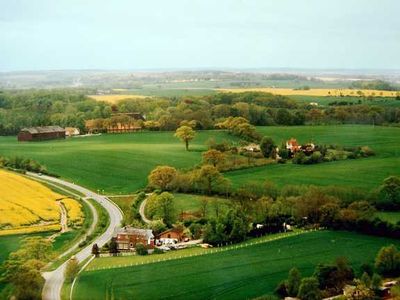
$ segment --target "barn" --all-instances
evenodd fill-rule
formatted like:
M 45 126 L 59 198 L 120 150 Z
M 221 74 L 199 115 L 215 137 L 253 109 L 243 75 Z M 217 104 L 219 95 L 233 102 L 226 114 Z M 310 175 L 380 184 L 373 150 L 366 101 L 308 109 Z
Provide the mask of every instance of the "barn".
M 39 141 L 55 139 L 65 139 L 65 134 L 66 136 L 65 130 L 59 126 L 44 126 L 42 127 L 33 127 L 25 128 L 21 129 L 18 135 L 18 141 Z

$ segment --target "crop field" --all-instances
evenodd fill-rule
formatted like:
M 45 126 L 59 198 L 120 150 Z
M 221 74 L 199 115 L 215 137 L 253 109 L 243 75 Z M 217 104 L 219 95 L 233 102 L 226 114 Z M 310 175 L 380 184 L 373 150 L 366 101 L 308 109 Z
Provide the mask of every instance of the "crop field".
M 82 206 L 77 200 L 67 198 L 62 200 L 61 201 L 65 207 L 67 212 L 67 216 L 68 222 L 71 225 L 78 226 L 82 224 L 84 216 L 82 210 Z
M 368 96 L 377 97 L 395 97 L 400 92 L 396 91 L 367 90 L 347 89 L 336 89 L 320 88 L 305 90 L 289 88 L 232 88 L 228 89 L 217 89 L 217 91 L 222 92 L 226 92 L 239 93 L 252 91 L 257 92 L 264 92 L 279 95 L 289 96 L 293 95 L 314 96 L 321 96 L 328 97 L 326 96 L 340 97 L 344 96 L 365 97 L 363 96 L 370 97 Z
M 377 252 L 383 246 L 390 244 L 400 245 L 400 241 L 362 235 L 348 232 L 319 231 L 295 236 L 242 248 L 205 255 L 136 266 L 83 272 L 79 278 L 74 290 L 73 299 L 212 299 L 245 299 L 267 294 L 272 294 L 278 282 L 286 278 L 289 269 L 295 266 L 299 268 L 303 276 L 310 276 L 317 263 L 328 263 L 340 256 L 346 256 L 357 273 L 361 264 L 373 262 Z
M 68 217 L 70 222 L 78 225 L 82 223 L 83 217 L 81 206 L 76 200 L 67 198 L 53 191 L 42 184 L 18 174 L 0 169 L 0 236 L 9 235 L 54 231 L 60 230 L 60 208 L 56 201 L 61 200 L 64 204 L 67 210 Z
M 190 146 L 190 151 L 186 151 L 183 143 L 173 136 L 174 132 L 143 132 L 128 134 L 112 134 L 82 138 L 75 138 L 42 142 L 33 142 L 21 143 L 17 142 L 15 137 L 0 137 L 0 155 L 7 156 L 13 156 L 17 155 L 34 159 L 46 166 L 48 170 L 61 176 L 66 179 L 103 193 L 128 194 L 144 187 L 147 183 L 147 176 L 153 168 L 159 165 L 170 165 L 182 169 L 191 167 L 201 162 L 201 151 L 206 150 L 206 141 L 213 136 L 218 142 L 226 139 L 235 140 L 232 136 L 220 131 L 199 131 Z
M 400 175 L 400 128 L 356 125 L 345 125 L 343 126 L 310 126 L 276 127 L 258 127 L 258 131 L 264 135 L 272 137 L 278 147 L 283 142 L 292 137 L 302 143 L 311 142 L 318 144 L 336 144 L 342 146 L 368 146 L 376 152 L 376 156 L 365 158 L 310 165 L 297 165 L 292 163 L 267 165 L 268 166 L 229 172 L 224 175 L 232 181 L 234 187 L 238 187 L 245 183 L 252 182 L 261 182 L 268 180 L 280 186 L 289 185 L 299 185 L 303 184 L 349 186 L 370 190 L 379 186 L 385 178 L 391 175 Z
M 121 100 L 128 99 L 136 99 L 140 98 L 141 99 L 149 97 L 147 96 L 132 94 L 110 94 L 108 95 L 88 95 L 88 97 L 94 99 L 98 101 L 102 101 L 114 104 Z
M 0 235 L 44 231 L 52 230 L 57 230 L 59 225 L 60 213 L 56 200 L 65 197 L 52 191 L 41 184 L 17 174 L 8 171 L 0 170 L 0 179 L 1 183 L 0 190 Z

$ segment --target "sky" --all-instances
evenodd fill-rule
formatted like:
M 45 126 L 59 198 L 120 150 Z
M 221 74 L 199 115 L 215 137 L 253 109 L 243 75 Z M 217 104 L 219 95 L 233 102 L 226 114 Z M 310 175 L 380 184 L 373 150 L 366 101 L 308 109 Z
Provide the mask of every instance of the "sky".
M 0 0 L 0 71 L 85 69 L 142 70 L 167 69 L 257 69 L 280 68 L 332 69 L 400 69 L 400 1 L 396 0 L 202 0 L 142 0 Z

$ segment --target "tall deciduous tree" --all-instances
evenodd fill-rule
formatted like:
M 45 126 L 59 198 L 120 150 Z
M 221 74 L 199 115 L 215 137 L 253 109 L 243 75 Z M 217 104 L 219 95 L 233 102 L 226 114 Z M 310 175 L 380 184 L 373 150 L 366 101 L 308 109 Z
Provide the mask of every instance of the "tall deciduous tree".
M 321 293 L 319 289 L 319 284 L 317 279 L 313 277 L 309 277 L 307 278 L 303 278 L 301 281 L 300 287 L 299 288 L 298 297 L 303 300 L 317 300 L 321 299 Z
M 269 137 L 263 137 L 260 144 L 260 148 L 264 156 L 265 157 L 267 158 L 272 156 L 276 147 L 274 141 Z
M 203 160 L 204 163 L 213 165 L 215 168 L 219 164 L 224 161 L 225 156 L 222 152 L 214 149 L 210 149 L 202 154 Z
M 182 140 L 185 144 L 186 149 L 188 152 L 189 148 L 189 142 L 194 138 L 196 133 L 191 127 L 187 126 L 182 126 L 178 128 L 175 133 L 175 136 Z
M 177 175 L 177 171 L 175 168 L 168 166 L 159 166 L 152 170 L 149 176 L 148 175 L 148 179 L 150 186 L 155 186 L 161 189 L 162 190 L 166 190 L 169 184 L 175 179 Z
M 219 171 L 218 170 L 218 169 L 211 165 L 204 165 L 200 170 L 198 176 L 200 181 L 204 181 L 206 183 L 207 191 L 208 194 L 211 194 L 213 185 L 218 181 L 223 179 L 223 177 Z
M 383 275 L 390 276 L 398 276 L 400 272 L 400 254 L 396 247 L 393 245 L 389 245 L 391 246 L 383 247 L 381 248 L 375 260 L 375 266 L 378 272 Z

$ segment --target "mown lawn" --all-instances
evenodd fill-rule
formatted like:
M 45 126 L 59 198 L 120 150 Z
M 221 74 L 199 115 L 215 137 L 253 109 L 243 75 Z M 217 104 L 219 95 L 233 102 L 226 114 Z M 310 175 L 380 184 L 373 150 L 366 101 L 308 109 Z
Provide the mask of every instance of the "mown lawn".
M 13 156 L 17 155 L 32 158 L 47 166 L 48 170 L 59 175 L 64 178 L 95 190 L 102 190 L 106 193 L 121 194 L 131 193 L 146 186 L 148 173 L 158 165 L 169 165 L 179 168 L 189 168 L 201 162 L 201 152 L 206 149 L 206 141 L 212 136 L 218 141 L 225 139 L 233 139 L 227 133 L 219 131 L 203 131 L 198 133 L 190 145 L 191 151 L 186 151 L 183 143 L 173 136 L 174 132 L 144 132 L 128 134 L 107 134 L 100 136 L 41 142 L 17 142 L 16 137 L 0 137 L 0 155 L 7 156 Z
M 224 299 L 243 299 L 255 297 L 264 294 L 272 294 L 278 282 L 287 277 L 288 270 L 294 266 L 298 267 L 305 276 L 311 275 L 316 264 L 323 262 L 328 263 L 340 256 L 346 256 L 356 271 L 362 263 L 373 262 L 377 252 L 384 245 L 393 244 L 400 245 L 400 241 L 345 232 L 320 231 L 291 237 L 266 243 L 218 253 L 129 267 L 92 271 L 85 271 L 79 278 L 74 290 L 73 299 Z
M 291 163 L 283 164 L 276 164 L 255 168 L 230 172 L 225 174 L 232 182 L 234 187 L 238 187 L 247 182 L 262 182 L 266 180 L 272 181 L 279 186 L 303 184 L 349 186 L 368 190 L 378 187 L 387 176 L 400 174 L 400 128 L 362 125 L 342 125 L 340 126 L 304 126 L 282 127 L 258 127 L 258 131 L 267 136 L 271 136 L 277 145 L 292 137 L 296 138 L 301 143 L 312 142 L 319 144 L 334 144 L 342 146 L 368 146 L 376 152 L 376 156 L 362 159 L 341 161 L 311 165 L 295 165 Z

